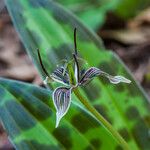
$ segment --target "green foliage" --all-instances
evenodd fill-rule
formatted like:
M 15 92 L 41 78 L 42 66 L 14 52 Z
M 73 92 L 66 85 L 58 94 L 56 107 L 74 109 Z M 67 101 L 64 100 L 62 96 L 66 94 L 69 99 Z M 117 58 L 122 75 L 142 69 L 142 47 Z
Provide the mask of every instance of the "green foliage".
M 135 16 L 136 15 L 142 10 L 145 8 L 149 7 L 150 3 L 150 1 L 148 0 L 55 0 L 57 1 L 73 12 L 86 24 L 91 28 L 95 30 L 99 29 L 104 23 L 105 21 L 106 15 L 108 12 L 112 12 L 123 19 L 130 19 L 130 18 Z
M 106 13 L 111 11 L 115 10 L 115 9 L 120 2 L 120 0 L 87 0 L 55 0 L 57 1 L 69 9 L 73 12 L 86 24 L 91 28 L 95 30 L 97 30 L 103 25 L 105 21 Z
M 147 97 L 141 88 L 134 80 L 119 58 L 111 52 L 104 50 L 101 40 L 91 31 L 80 22 L 75 16 L 58 4 L 52 1 L 44 0 L 6 0 L 7 7 L 12 18 L 15 26 L 28 52 L 43 78 L 46 78 L 40 66 L 36 49 L 39 48 L 41 52 L 44 64 L 49 72 L 50 73 L 55 69 L 57 64 L 64 58 L 69 59 L 73 50 L 73 31 L 74 27 L 77 27 L 78 37 L 77 35 L 77 40 L 79 52 L 82 57 L 87 60 L 89 66 L 95 66 L 113 75 L 120 74 L 132 80 L 132 85 L 127 85 L 121 84 L 116 86 L 110 85 L 108 81 L 103 78 L 98 78 L 79 91 L 91 102 L 91 103 L 113 126 L 117 130 L 118 130 L 128 143 L 132 150 L 148 150 L 150 146 L 149 140 L 150 112 L 150 106 Z M 47 140 L 43 140 L 43 142 L 51 142 L 50 134 L 55 130 L 55 134 L 60 135 L 60 132 L 65 135 L 60 136 L 63 140 L 60 145 L 66 148 L 65 142 L 69 140 L 72 143 L 69 149 L 75 149 L 75 145 L 79 145 L 84 147 L 88 146 L 88 142 L 93 145 L 92 149 L 99 149 L 106 150 L 119 148 L 113 138 L 109 136 L 104 127 L 95 126 L 95 129 L 92 125 L 89 128 L 89 124 L 93 125 L 93 121 L 89 117 L 84 117 L 88 122 L 81 120 L 84 115 L 80 113 L 79 107 L 77 110 L 75 105 L 72 105 L 65 119 L 68 119 L 73 125 L 75 124 L 78 131 L 84 133 L 84 136 L 75 131 L 71 125 L 64 120 L 60 128 L 63 128 L 64 125 L 68 124 L 67 128 L 64 130 L 54 129 L 54 116 L 53 114 L 47 122 L 42 115 L 41 120 L 37 119 L 44 111 L 44 109 L 36 109 L 40 113 L 33 113 L 30 121 L 22 120 L 27 124 L 36 120 L 36 125 L 44 132 L 35 132 L 39 130 L 36 128 L 34 134 L 34 127 L 29 128 L 32 130 L 31 134 L 29 129 L 25 130 L 27 133 L 20 129 L 25 127 L 17 122 L 20 118 L 20 121 L 25 118 L 21 117 L 14 106 L 11 109 L 9 105 L 3 106 L 7 101 L 4 97 L 1 103 L 3 109 L 1 109 L 1 117 L 10 134 L 16 132 L 21 134 L 21 138 L 25 136 L 28 140 L 24 141 L 29 150 L 32 149 L 31 142 L 35 147 L 37 140 L 40 144 L 40 141 L 36 138 L 40 136 L 44 138 L 44 134 L 48 134 L 46 136 Z M 24 93 L 23 87 L 29 88 L 21 84 L 20 88 L 16 88 L 23 91 L 21 94 L 15 90 L 17 99 L 17 104 L 23 94 L 29 94 L 25 99 L 32 102 L 32 91 Z M 6 89 L 1 88 L 4 94 L 10 97 L 7 99 L 13 99 L 12 93 L 5 90 L 11 87 L 14 89 L 12 85 L 20 85 L 18 84 L 5 84 L 6 81 L 1 83 Z M 11 115 L 12 111 L 16 121 L 15 123 L 11 116 L 7 121 L 2 115 Z M 25 110 L 19 101 L 19 112 Z M 80 103 L 77 101 L 75 96 L 72 97 L 73 101 L 82 107 Z M 46 97 L 42 93 L 40 99 L 44 98 L 47 100 L 50 95 Z M 75 115 L 76 116 L 73 122 L 71 121 L 75 112 L 81 116 Z M 68 137 L 66 130 L 68 130 L 71 135 L 71 141 Z M 17 128 L 11 128 L 9 124 L 15 124 Z M 46 105 L 47 109 L 52 108 L 52 104 L 49 104 L 50 108 Z M 30 107 L 30 114 L 34 108 L 35 107 Z M 52 135 L 54 139 L 53 143 L 58 144 L 58 143 Z M 95 148 L 95 144 L 101 147 Z M 34 93 L 39 94 L 40 90 Z M 47 143 L 42 143 L 45 147 Z M 18 147 L 18 149 L 23 149 L 22 147 Z M 83 130 L 88 127 L 87 131 Z M 12 140 L 15 137 L 11 136 Z M 87 140 L 83 137 L 86 136 Z M 28 106 L 31 106 L 28 102 Z M 10 108 L 11 112 L 8 112 Z M 30 136 L 32 137 L 30 141 Z M 14 144 L 18 144 L 14 142 Z
M 0 106 L 0 117 L 8 133 L 10 138 L 15 146 L 16 149 L 21 150 L 60 150 L 69 149 L 76 150 L 78 144 L 78 150 L 82 150 L 88 148 L 92 150 L 102 147 L 104 149 L 108 149 L 112 147 L 116 147 L 117 144 L 104 128 L 102 128 L 99 122 L 90 115 L 83 109 L 73 102 L 70 108 L 69 113 L 63 120 L 61 126 L 56 129 L 55 126 L 55 112 L 52 101 L 51 96 L 51 91 L 29 84 L 26 84 L 21 82 L 0 78 L 0 93 L 1 97 Z
M 150 1 L 148 0 L 122 0 L 118 5 L 115 11 L 116 14 L 121 17 L 125 19 L 128 19 L 135 16 L 142 10 L 145 8 L 149 7 L 150 5 Z

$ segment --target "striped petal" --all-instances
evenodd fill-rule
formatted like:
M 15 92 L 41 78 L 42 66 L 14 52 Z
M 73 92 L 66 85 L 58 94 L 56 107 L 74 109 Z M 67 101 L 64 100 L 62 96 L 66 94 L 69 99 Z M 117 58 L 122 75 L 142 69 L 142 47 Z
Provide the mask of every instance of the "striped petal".
M 102 71 L 101 74 L 102 75 L 108 78 L 111 83 L 116 84 L 121 83 L 119 82 L 130 83 L 132 82 L 128 79 L 124 77 L 119 75 L 115 76 L 110 75 L 107 73 Z
M 50 76 L 54 81 L 61 83 L 65 85 L 69 85 L 69 77 L 68 73 L 64 67 L 60 67 L 56 69 Z
M 56 111 L 56 128 L 58 127 L 59 123 L 62 118 L 67 112 L 70 106 L 71 100 L 71 92 L 72 88 L 60 87 L 59 87 L 55 89 L 53 93 L 53 99 L 54 105 L 56 109 L 57 113 Z
M 90 81 L 95 77 L 101 75 L 102 75 L 108 78 L 111 83 L 116 84 L 121 83 L 119 82 L 130 83 L 132 82 L 128 79 L 122 76 L 117 75 L 119 76 L 114 76 L 107 74 L 109 73 L 104 72 L 101 70 L 95 67 L 92 67 L 88 69 L 84 74 L 81 79 L 79 83 L 80 85 L 84 85 L 88 83 Z
M 116 84 L 121 83 L 119 82 L 130 83 L 132 82 L 128 79 L 122 76 L 110 76 L 109 74 L 108 78 L 111 83 Z
M 101 70 L 95 67 L 92 67 L 88 69 L 83 75 L 79 83 L 80 85 L 84 85 L 88 83 L 90 81 L 95 77 L 101 74 Z

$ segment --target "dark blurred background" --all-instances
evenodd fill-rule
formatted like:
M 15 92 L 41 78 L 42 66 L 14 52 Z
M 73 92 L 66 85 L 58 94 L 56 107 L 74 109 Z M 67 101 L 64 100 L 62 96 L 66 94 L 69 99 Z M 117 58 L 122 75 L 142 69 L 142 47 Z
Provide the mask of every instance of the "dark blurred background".
M 132 15 L 127 19 L 126 17 L 121 17 L 112 11 L 107 11 L 105 17 L 105 21 L 101 24 L 99 26 L 96 32 L 102 38 L 107 49 L 110 49 L 117 53 L 132 72 L 136 80 L 140 83 L 150 97 L 150 7 L 146 5 L 147 6 L 143 8 L 139 12 Z M 10 18 L 4 4 L 2 0 L 0 0 L 0 77 L 4 77 L 23 81 L 28 82 L 35 84 L 42 85 L 42 82 L 38 74 L 31 61 L 27 55 L 23 46 L 13 26 Z M 0 150 L 13 150 L 14 148 L 10 143 L 8 139 L 7 134 L 2 127 L 0 123 Z

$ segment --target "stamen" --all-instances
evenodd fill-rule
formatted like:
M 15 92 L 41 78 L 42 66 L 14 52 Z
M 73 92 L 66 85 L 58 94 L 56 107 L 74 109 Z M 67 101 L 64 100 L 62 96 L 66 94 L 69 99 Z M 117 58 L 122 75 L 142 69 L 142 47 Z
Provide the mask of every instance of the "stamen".
M 76 35 L 76 27 L 74 30 L 74 43 L 75 53 L 77 56 L 77 48 Z
M 39 61 L 40 61 L 40 64 L 44 73 L 49 77 L 50 77 L 48 73 L 43 64 L 40 53 L 39 49 L 37 49 Z

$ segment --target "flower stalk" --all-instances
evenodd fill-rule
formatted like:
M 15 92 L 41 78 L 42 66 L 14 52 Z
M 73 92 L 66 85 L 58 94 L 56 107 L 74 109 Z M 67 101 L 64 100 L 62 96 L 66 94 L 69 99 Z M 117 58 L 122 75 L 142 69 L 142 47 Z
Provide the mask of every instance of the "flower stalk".
M 112 126 L 97 110 L 82 96 L 77 87 L 76 89 L 75 87 L 74 92 L 75 94 L 78 99 L 95 118 L 99 121 L 100 121 L 101 124 L 110 132 L 113 137 L 117 140 L 124 150 L 130 150 L 130 149 L 127 143 L 122 137 Z

